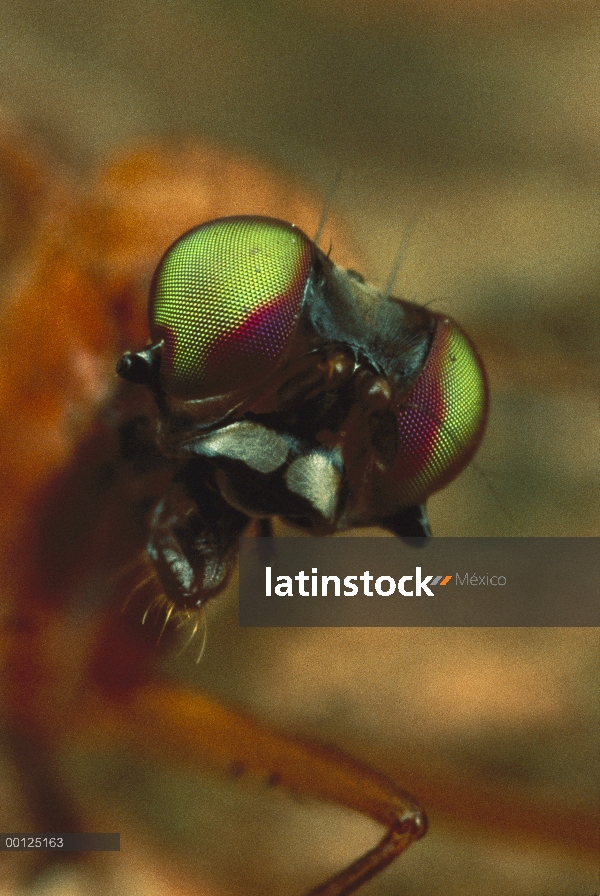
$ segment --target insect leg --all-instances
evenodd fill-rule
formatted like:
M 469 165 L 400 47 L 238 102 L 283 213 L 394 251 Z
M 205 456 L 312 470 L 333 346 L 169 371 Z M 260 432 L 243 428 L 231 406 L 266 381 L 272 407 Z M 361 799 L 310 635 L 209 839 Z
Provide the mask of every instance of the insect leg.
M 432 536 L 425 506 L 424 504 L 402 509 L 395 514 L 380 521 L 380 525 L 402 539 L 409 539 L 412 545 L 418 544 L 414 539 L 418 539 L 423 543 Z
M 272 524 L 270 518 L 262 518 L 258 520 L 258 533 L 259 537 L 264 537 L 268 538 L 273 536 L 273 529 Z
M 262 780 L 273 786 L 280 786 L 294 793 L 314 797 L 349 807 L 378 821 L 388 829 L 380 843 L 350 866 L 311 892 L 310 896 L 347 896 L 384 868 L 413 842 L 424 835 L 427 825 L 425 815 L 409 795 L 384 776 L 335 749 L 278 732 L 238 708 L 232 707 L 211 695 L 164 685 L 135 689 L 119 712 L 118 706 L 107 707 L 96 716 L 100 725 L 107 723 L 109 730 L 132 743 L 137 753 L 141 749 L 162 760 L 195 766 L 200 762 L 223 773 Z M 116 711 L 120 715 L 111 721 L 110 716 Z

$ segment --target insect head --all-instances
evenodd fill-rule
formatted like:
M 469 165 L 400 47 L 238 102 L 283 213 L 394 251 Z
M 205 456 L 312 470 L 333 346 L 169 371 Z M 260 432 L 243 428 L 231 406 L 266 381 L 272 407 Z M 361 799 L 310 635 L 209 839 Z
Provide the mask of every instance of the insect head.
M 429 536 L 425 499 L 455 478 L 473 457 L 484 432 L 488 401 L 486 377 L 477 351 L 463 330 L 451 318 L 379 292 L 354 272 L 338 268 L 299 228 L 270 218 L 232 217 L 208 222 L 181 236 L 165 253 L 154 276 L 149 301 L 150 346 L 122 357 L 116 370 L 123 378 L 149 387 L 160 410 L 156 441 L 162 453 L 181 463 L 170 490 L 153 514 L 148 550 L 168 595 L 181 607 L 198 606 L 223 587 L 236 556 L 237 541 L 251 518 L 267 520 L 275 514 L 318 536 L 359 526 L 381 525 L 401 537 Z

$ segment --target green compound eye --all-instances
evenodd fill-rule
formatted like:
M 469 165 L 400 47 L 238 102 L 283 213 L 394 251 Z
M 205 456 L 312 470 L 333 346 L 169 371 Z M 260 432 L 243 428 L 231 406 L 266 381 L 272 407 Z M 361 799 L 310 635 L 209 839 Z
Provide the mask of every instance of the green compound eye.
M 298 319 L 313 258 L 313 244 L 302 232 L 288 224 L 273 219 L 253 217 L 232 217 L 209 222 L 183 235 L 167 251 L 156 272 L 150 295 L 149 318 L 152 340 L 164 342 L 160 371 L 161 383 L 167 394 L 184 399 L 202 399 L 244 389 L 249 392 L 275 370 L 288 345 Z
M 394 476 L 395 484 L 400 487 L 404 502 L 408 506 L 423 502 L 428 496 L 446 485 L 456 477 L 472 458 L 481 440 L 487 419 L 488 391 L 484 368 L 475 348 L 463 330 L 452 319 L 436 316 L 437 320 L 433 342 L 424 370 L 404 402 L 397 419 L 400 443 Z

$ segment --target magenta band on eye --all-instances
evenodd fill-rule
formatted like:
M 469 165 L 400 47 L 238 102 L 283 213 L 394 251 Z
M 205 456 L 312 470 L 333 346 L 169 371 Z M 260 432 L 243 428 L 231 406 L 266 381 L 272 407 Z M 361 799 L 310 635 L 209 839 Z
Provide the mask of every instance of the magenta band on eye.
M 445 486 L 460 473 L 473 456 L 481 440 L 486 422 L 488 402 L 488 390 L 483 366 L 475 348 L 466 334 L 452 319 L 437 316 L 433 340 L 424 370 L 410 392 L 404 398 L 397 415 L 399 443 L 398 455 L 393 468 L 387 474 L 400 490 L 400 496 L 405 507 L 424 502 L 429 495 Z

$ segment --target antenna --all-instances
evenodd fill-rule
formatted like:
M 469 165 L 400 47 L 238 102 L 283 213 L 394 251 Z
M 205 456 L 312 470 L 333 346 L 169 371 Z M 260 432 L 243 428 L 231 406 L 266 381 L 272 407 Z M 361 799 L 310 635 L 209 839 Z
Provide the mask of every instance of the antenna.
M 327 220 L 333 201 L 338 190 L 342 174 L 342 166 L 340 165 L 337 170 L 326 196 L 323 208 L 316 232 L 315 236 L 313 240 L 314 244 L 318 246 L 320 240 L 322 236 L 325 224 Z
M 383 294 L 386 299 L 390 296 L 406 254 L 410 242 L 413 236 L 420 219 L 421 213 L 415 213 L 410 220 L 403 236 L 387 282 Z

